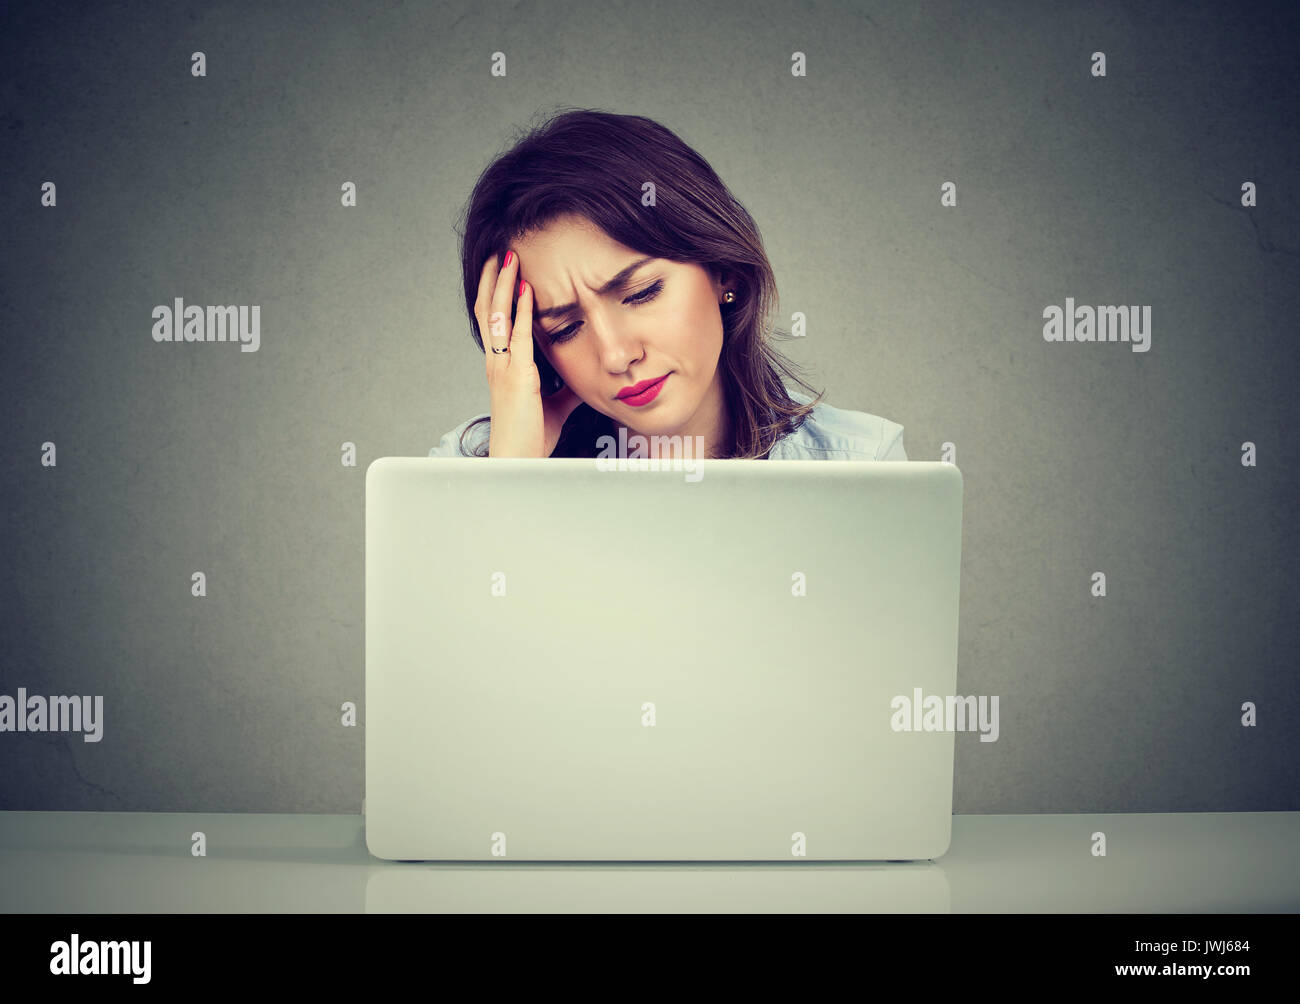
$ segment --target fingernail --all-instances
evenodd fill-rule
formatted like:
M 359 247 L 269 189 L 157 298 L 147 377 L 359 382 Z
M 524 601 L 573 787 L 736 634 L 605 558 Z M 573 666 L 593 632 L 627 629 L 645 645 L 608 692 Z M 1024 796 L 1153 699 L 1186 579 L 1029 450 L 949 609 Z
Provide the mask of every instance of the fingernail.
M 508 250 L 503 263 L 503 268 L 509 267 L 512 261 L 513 261 L 514 255 L 512 250 Z
M 517 292 L 517 296 L 521 296 L 523 292 L 526 285 L 525 281 L 521 278 L 520 278 L 518 287 Z

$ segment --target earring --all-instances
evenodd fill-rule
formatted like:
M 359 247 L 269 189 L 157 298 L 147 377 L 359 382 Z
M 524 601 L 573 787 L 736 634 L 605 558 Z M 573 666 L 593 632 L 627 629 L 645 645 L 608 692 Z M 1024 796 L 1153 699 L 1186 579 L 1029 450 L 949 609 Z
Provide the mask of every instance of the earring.
M 723 297 L 724 302 L 729 304 L 734 302 L 736 299 L 736 294 L 730 290 L 726 290 Z

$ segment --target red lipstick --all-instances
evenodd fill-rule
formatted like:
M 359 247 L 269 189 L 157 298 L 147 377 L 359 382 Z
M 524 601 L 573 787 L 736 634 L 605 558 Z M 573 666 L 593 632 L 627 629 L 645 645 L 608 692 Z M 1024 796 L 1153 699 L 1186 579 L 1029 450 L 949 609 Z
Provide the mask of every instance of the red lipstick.
M 644 406 L 652 401 L 657 397 L 670 373 L 661 377 L 643 381 L 625 387 L 618 394 L 617 399 L 634 407 Z

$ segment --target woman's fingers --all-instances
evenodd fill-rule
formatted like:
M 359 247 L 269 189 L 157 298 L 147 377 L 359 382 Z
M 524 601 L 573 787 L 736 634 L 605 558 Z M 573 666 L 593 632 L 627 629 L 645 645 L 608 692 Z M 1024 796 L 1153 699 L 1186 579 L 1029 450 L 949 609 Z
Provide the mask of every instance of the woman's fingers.
M 474 309 L 474 313 L 479 331 L 479 336 L 485 352 L 485 366 L 489 380 L 495 370 L 496 354 L 491 351 L 491 346 L 489 316 L 491 308 L 492 295 L 500 269 L 499 258 L 491 255 L 482 268 Z
M 529 284 L 522 282 L 522 287 L 517 300 L 513 334 L 510 340 L 510 355 L 516 357 L 512 365 L 520 366 L 525 373 L 529 368 L 535 365 L 533 355 L 532 290 Z
M 489 316 L 488 327 L 488 338 L 485 344 L 486 354 L 489 358 L 489 377 L 506 371 L 509 363 L 509 353 L 504 351 L 509 347 L 510 342 L 509 331 L 505 316 L 501 311 L 495 311 Z
M 526 283 L 517 283 L 519 268 L 517 255 L 510 251 L 498 266 L 495 256 L 484 266 L 475 303 L 475 316 L 484 337 L 487 376 L 491 401 L 489 457 L 544 457 L 549 455 L 547 444 L 550 439 L 546 413 L 540 393 L 540 376 L 535 363 L 533 341 L 533 293 Z M 511 321 L 511 305 L 516 295 L 515 316 Z M 494 347 L 507 352 L 492 352 Z
M 518 271 L 518 256 L 511 251 L 507 253 L 496 281 L 489 308 L 489 328 L 493 344 L 498 348 L 510 347 L 511 353 L 496 355 L 500 365 L 499 373 L 509 368 L 509 356 L 515 351 L 515 346 L 510 343 L 510 322 L 512 295 Z

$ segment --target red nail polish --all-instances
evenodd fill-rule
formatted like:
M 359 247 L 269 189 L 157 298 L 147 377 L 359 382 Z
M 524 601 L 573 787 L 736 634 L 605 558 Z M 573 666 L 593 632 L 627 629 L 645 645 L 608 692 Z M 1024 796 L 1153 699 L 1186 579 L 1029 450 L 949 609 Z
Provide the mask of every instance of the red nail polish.
M 517 296 L 521 296 L 524 290 L 526 284 L 524 280 L 520 278 L 517 290 Z
M 514 257 L 512 250 L 508 250 L 507 254 L 505 257 L 502 268 L 509 267 Z

